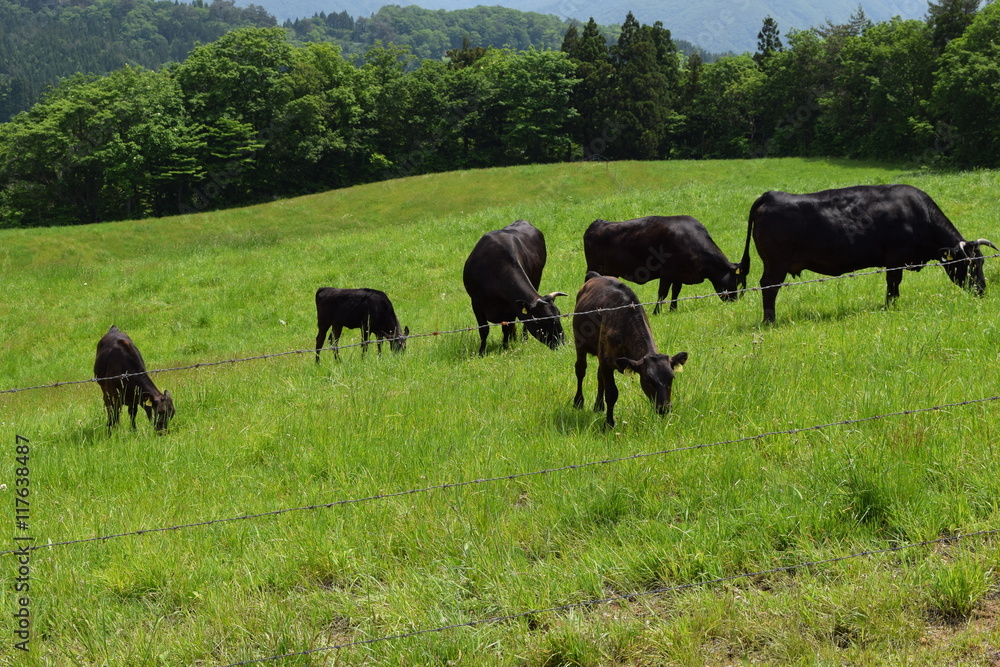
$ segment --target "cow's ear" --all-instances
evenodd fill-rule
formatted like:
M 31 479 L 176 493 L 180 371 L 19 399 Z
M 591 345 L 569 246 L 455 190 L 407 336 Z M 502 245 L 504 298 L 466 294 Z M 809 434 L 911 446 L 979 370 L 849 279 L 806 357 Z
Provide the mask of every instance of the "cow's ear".
M 940 250 L 943 261 L 952 261 L 954 258 L 954 254 L 952 249 L 948 248 L 943 248 Z
M 614 360 L 615 368 L 627 376 L 639 371 L 641 362 L 631 360 L 625 357 L 621 357 Z
M 522 300 L 517 300 L 515 303 L 519 310 L 522 315 L 528 314 L 528 303 Z
M 407 325 L 406 327 L 404 327 L 403 335 L 405 336 L 409 336 L 409 329 Z
M 687 363 L 688 357 L 688 353 L 686 352 L 681 352 L 671 357 L 670 362 L 671 366 L 675 373 L 682 372 L 684 364 Z
M 153 402 L 152 397 L 148 395 L 146 395 L 146 396 L 142 403 L 144 407 L 152 406 Z

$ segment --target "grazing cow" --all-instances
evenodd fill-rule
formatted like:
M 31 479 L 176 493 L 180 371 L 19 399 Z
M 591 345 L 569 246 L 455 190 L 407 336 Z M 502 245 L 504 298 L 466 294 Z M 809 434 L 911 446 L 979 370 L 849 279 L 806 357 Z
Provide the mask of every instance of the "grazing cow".
M 161 393 L 148 376 L 142 356 L 128 335 L 112 325 L 107 333 L 98 342 L 93 374 L 101 388 L 108 417 L 108 432 L 118 423 L 122 404 L 127 405 L 133 430 L 136 428 L 136 414 L 140 403 L 157 431 L 164 431 L 175 414 L 174 405 L 169 391 Z
M 676 310 L 678 296 L 683 284 L 696 284 L 709 280 L 723 301 L 735 301 L 745 286 L 749 263 L 744 266 L 729 261 L 700 222 L 691 216 L 651 216 L 619 222 L 596 219 L 584 233 L 584 248 L 588 271 L 623 279 L 640 284 L 659 278 L 658 301 L 653 313 L 659 313 L 667 292 L 668 286 L 672 287 L 670 310 Z
M 515 320 L 523 320 L 524 331 L 555 350 L 564 340 L 560 312 L 554 302 L 555 297 L 567 295 L 561 291 L 542 296 L 537 292 L 547 256 L 543 234 L 525 220 L 519 220 L 502 229 L 489 232 L 480 238 L 464 265 L 463 282 L 471 300 L 481 339 L 480 355 L 485 354 L 489 329 L 488 322 L 502 323 L 503 347 L 507 348 L 510 340 L 515 336 Z
M 955 284 L 981 295 L 985 289 L 981 245 L 997 248 L 986 238 L 967 242 L 926 192 L 908 185 L 878 185 L 849 187 L 799 195 L 773 191 L 765 192 L 751 207 L 743 261 L 749 266 L 749 245 L 752 236 L 764 266 L 761 280 L 764 322 L 775 321 L 775 302 L 778 290 L 788 274 L 797 276 L 804 270 L 834 276 L 870 267 L 886 267 L 887 305 L 897 298 L 903 269 L 918 271 L 931 259 L 942 262 L 948 276 Z
M 362 356 L 367 351 L 369 335 L 374 332 L 379 356 L 383 340 L 389 340 L 391 349 L 396 352 L 404 351 L 409 329 L 401 327 L 390 300 L 384 292 L 369 288 L 345 289 L 327 287 L 318 289 L 315 296 L 318 325 L 318 333 L 316 339 L 316 363 L 319 363 L 319 356 L 326 333 L 329 329 L 335 358 L 339 360 L 339 340 L 344 328 L 360 328 L 362 335 Z
M 642 389 L 655 406 L 657 413 L 664 414 L 670 410 L 672 385 L 675 372 L 679 372 L 689 356 L 685 351 L 672 356 L 658 353 L 646 314 L 634 292 L 618 279 L 589 272 L 585 283 L 578 293 L 573 321 L 573 328 L 577 354 L 575 369 L 578 383 L 574 406 L 581 409 L 584 401 L 582 388 L 587 366 L 587 354 L 594 355 L 598 360 L 598 387 L 594 411 L 602 411 L 607 400 L 606 427 L 614 427 L 614 408 L 619 394 L 613 372 L 633 372 L 639 375 Z

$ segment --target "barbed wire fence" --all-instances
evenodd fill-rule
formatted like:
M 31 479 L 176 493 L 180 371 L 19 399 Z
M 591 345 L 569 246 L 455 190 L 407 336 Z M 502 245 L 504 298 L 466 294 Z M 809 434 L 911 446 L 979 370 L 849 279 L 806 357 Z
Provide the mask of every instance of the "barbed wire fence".
M 999 395 L 925 407 L 903 410 L 858 418 L 840 420 L 811 426 L 777 430 L 726 440 L 678 447 L 543 469 L 441 484 L 356 498 L 342 499 L 326 503 L 279 509 L 236 516 L 203 520 L 170 526 L 133 530 L 87 538 L 72 539 L 29 547 L 31 551 L 109 541 L 113 539 L 156 534 L 345 506 L 444 490 L 559 473 L 714 447 L 744 443 L 782 435 L 792 435 L 834 427 L 854 425 L 895 417 L 912 415 L 1000 401 Z M 661 595 L 693 588 L 835 564 L 839 562 L 1000 533 L 1000 528 L 859 552 L 760 571 L 735 574 L 712 579 L 583 601 L 366 639 L 230 663 L 226 667 L 255 664 L 437 633 L 468 627 L 505 622 L 546 613 L 556 613 L 649 596 Z M 298 355 L 318 353 L 315 347 L 295 350 L 198 363 L 169 368 L 148 370 L 147 373 L 166 373 Z M 884 268 L 784 283 L 777 287 L 806 285 L 887 273 L 893 269 Z M 101 378 L 57 382 L 0 391 L 0 395 L 97 382 L 103 379 L 126 378 L 135 373 Z M 442 331 L 410 334 L 408 340 L 479 331 L 479 325 Z M 321 350 L 341 350 L 389 340 L 383 340 L 326 347 Z M 716 293 L 678 298 L 685 301 L 717 297 Z M 651 306 L 660 302 L 654 301 L 620 307 L 627 308 Z M 741 289 L 739 293 L 763 291 L 760 287 Z M 924 268 L 932 262 L 917 266 L 897 267 L 905 269 Z M 558 315 L 565 319 L 582 313 L 574 312 Z M 18 552 L 9 550 L 0 552 L 0 558 Z M 586 312 L 607 312 L 613 308 Z M 495 323 L 488 326 L 501 326 L 506 323 Z M 999 254 L 986 257 L 997 258 Z
M 26 547 L 31 551 L 106 541 L 119 538 L 147 535 L 284 515 L 292 513 L 334 508 L 408 496 L 435 491 L 467 487 L 609 465 L 728 445 L 745 443 L 783 435 L 793 435 L 840 426 L 851 426 L 896 417 L 913 415 L 1000 401 L 999 395 L 925 407 L 903 410 L 803 427 L 769 431 L 753 435 L 707 443 L 680 446 L 666 449 L 543 469 L 464 481 L 450 482 L 401 491 L 389 492 L 362 497 L 247 514 L 233 517 L 210 519 L 163 527 L 133 530 L 100 536 L 67 540 Z M 0 551 L 0 557 L 21 552 L 13 550 Z
M 954 542 L 975 537 L 984 537 L 1000 533 L 1000 529 L 988 529 L 966 534 L 947 536 L 930 540 L 857 552 L 845 555 L 810 561 L 758 571 L 741 573 L 705 580 L 610 596 L 577 602 L 435 627 L 292 652 L 226 664 L 221 667 L 237 667 L 311 655 L 319 653 L 386 642 L 481 625 L 502 623 L 547 613 L 558 613 L 616 602 L 630 601 L 645 597 L 661 595 L 742 580 L 793 572 L 804 569 L 826 566 L 850 560 L 881 555 Z
M 387 343 L 394 339 L 382 338 L 363 342 L 317 348 L 312 347 L 280 352 L 246 356 L 158 369 L 148 369 L 144 372 L 123 374 L 101 378 L 92 378 L 54 382 L 30 386 L 0 390 L 0 396 L 38 390 L 93 383 L 109 380 L 120 379 L 146 374 L 168 373 L 272 359 L 296 355 L 315 354 L 321 351 L 340 351 L 375 344 Z M 916 270 L 935 265 L 945 265 L 970 261 L 965 259 L 940 262 L 936 261 L 893 268 L 879 268 L 811 279 L 786 282 L 765 288 L 759 287 L 748 287 L 730 292 L 739 295 L 771 289 L 816 284 L 883 274 L 896 270 Z M 570 318 L 575 316 L 630 308 L 654 306 L 662 302 L 652 301 L 590 311 L 563 313 L 557 316 L 534 318 L 538 321 Z M 404 337 L 408 340 L 422 339 L 480 331 L 481 326 L 472 326 L 422 333 L 412 333 Z M 677 301 L 693 301 L 720 297 L 719 293 L 678 297 Z M 488 323 L 489 327 L 502 327 L 510 322 Z M 984 256 L 984 259 L 1000 258 L 999 254 Z

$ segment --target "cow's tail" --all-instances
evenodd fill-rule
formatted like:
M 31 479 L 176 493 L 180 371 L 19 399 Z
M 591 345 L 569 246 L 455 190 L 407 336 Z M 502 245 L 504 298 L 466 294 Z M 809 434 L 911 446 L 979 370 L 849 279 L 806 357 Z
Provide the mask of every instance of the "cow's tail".
M 761 200 L 759 197 L 751 207 L 748 219 L 744 251 L 743 255 L 737 269 L 739 277 L 738 286 L 741 290 L 745 289 L 750 269 L 750 246 L 755 217 L 761 205 Z

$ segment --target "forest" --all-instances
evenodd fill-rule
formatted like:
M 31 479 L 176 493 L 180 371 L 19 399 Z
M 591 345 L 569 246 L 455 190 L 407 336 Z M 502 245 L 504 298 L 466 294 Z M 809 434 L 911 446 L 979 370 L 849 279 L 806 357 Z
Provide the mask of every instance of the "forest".
M 320 13 L 312 17 L 286 21 L 283 25 L 289 32 L 294 43 L 333 41 L 340 46 L 345 57 L 356 62 L 362 61 L 368 48 L 380 43 L 406 47 L 417 62 L 427 59 L 440 59 L 449 50 L 461 47 L 465 42 L 480 47 L 509 47 L 517 50 L 536 49 L 559 49 L 568 28 L 578 22 L 561 19 L 555 15 L 521 11 L 497 6 L 479 6 L 471 9 L 431 10 L 415 6 L 385 5 L 370 17 L 353 18 L 345 11 L 335 14 Z M 702 60 L 713 61 L 720 55 L 707 52 L 684 40 L 674 40 L 678 51 L 687 54 L 697 53 Z M 601 32 L 610 43 L 617 38 L 620 26 L 599 26 Z
M 976 0 L 943 0 L 929 6 L 926 20 L 868 21 L 861 9 L 846 23 L 784 34 L 770 17 L 763 19 L 757 53 L 721 57 L 715 63 L 681 53 L 663 24 L 644 25 L 628 14 L 616 40 L 610 41 L 595 22 L 567 27 L 558 50 L 488 48 L 468 41 L 442 59 L 418 59 L 404 46 L 376 43 L 357 64 L 332 42 L 295 43 L 282 27 L 245 27 L 194 48 L 183 60 L 155 69 L 130 65 L 101 76 L 79 75 L 65 79 L 30 109 L 0 126 L 0 227 L 64 225 L 161 216 L 243 205 L 385 179 L 438 171 L 575 160 L 750 158 L 772 156 L 832 156 L 906 162 L 922 167 L 996 167 L 1000 162 L 1000 46 L 1000 7 L 994 3 L 979 7 Z
M 233 0 L 215 0 L 209 4 L 199 0 L 184 4 L 171 0 L 99 0 L 68 3 L 50 3 L 37 0 L 0 0 L 0 99 L 0 121 L 5 121 L 37 102 L 46 89 L 63 78 L 77 73 L 106 74 L 127 64 L 157 69 L 168 62 L 183 60 L 196 44 L 214 41 L 230 30 L 242 27 L 273 27 L 277 22 L 260 7 L 238 8 Z

